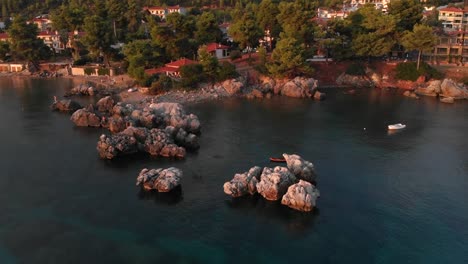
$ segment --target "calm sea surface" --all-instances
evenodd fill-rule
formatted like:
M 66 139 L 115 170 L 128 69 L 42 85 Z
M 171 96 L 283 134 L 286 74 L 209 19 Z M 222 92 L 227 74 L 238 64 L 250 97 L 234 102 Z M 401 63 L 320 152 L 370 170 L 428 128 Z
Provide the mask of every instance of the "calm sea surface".
M 371 90 L 354 96 L 345 95 L 338 91 L 328 93 L 328 99 L 322 102 L 283 98 L 259 101 L 235 100 L 207 102 L 187 107 L 187 111 L 198 115 L 203 125 L 199 151 L 180 161 L 152 158 L 144 155 L 113 161 L 100 160 L 95 149 L 99 135 L 108 132 L 98 129 L 74 127 L 68 115 L 49 111 L 53 95 L 61 96 L 74 85 L 70 80 L 40 80 L 0 78 L 0 263 L 290 263 L 294 261 L 307 263 L 468 263 L 468 101 L 447 105 L 426 97 L 416 101 L 399 96 L 392 91 Z M 283 153 L 296 153 L 313 162 L 319 174 L 318 185 L 322 195 L 318 202 L 318 210 L 310 214 L 299 213 L 277 204 L 255 197 L 233 200 L 223 193 L 222 185 L 236 173 L 245 171 L 254 165 L 269 166 L 268 158 Z M 184 171 L 181 191 L 171 194 L 143 194 L 134 184 L 140 169 L 176 166 Z M 394 134 L 388 134 L 386 124 L 404 122 L 407 129 Z

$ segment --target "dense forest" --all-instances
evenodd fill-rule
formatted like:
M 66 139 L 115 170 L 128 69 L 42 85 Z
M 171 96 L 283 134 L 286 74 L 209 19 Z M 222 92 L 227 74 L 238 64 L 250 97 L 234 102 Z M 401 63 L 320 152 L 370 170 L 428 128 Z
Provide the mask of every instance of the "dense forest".
M 207 53 L 203 45 L 213 42 L 224 43 L 231 47 L 231 57 L 240 56 L 242 50 L 252 50 L 257 47 L 261 63 L 258 67 L 259 71 L 277 76 L 307 75 L 313 71 L 305 61 L 318 53 L 338 59 L 362 58 L 367 59 L 385 56 L 392 51 L 416 50 L 420 52 L 432 47 L 436 41 L 432 29 L 438 26 L 436 13 L 426 19 L 422 17 L 423 7 L 419 0 L 395 0 L 390 3 L 387 12 L 375 9 L 373 5 L 367 5 L 352 13 L 345 19 L 330 20 L 325 26 L 313 19 L 319 6 L 340 7 L 341 1 L 325 0 L 298 0 L 290 1 L 268 0 L 223 0 L 213 1 L 201 0 L 179 1 L 147 0 L 0 0 L 2 7 L 2 17 L 12 17 L 13 21 L 8 20 L 6 31 L 11 39 L 10 43 L 0 43 L 0 60 L 11 59 L 35 61 L 55 56 L 35 37 L 37 26 L 25 22 L 41 14 L 47 14 L 52 21 L 53 30 L 59 32 L 61 40 L 71 46 L 66 50 L 78 65 L 91 61 L 100 61 L 109 67 L 111 61 L 125 61 L 125 67 L 130 75 L 145 84 L 151 83 L 151 77 L 145 75 L 144 69 L 160 66 L 170 61 L 185 57 L 200 60 L 200 65 L 188 67 L 184 72 L 186 76 L 203 76 L 210 81 L 232 76 L 232 65 L 219 63 Z M 144 6 L 156 5 L 161 6 L 177 4 L 188 7 L 188 14 L 171 13 L 163 21 L 143 10 Z M 229 34 L 235 42 L 228 42 L 218 25 L 224 22 L 230 22 Z M 82 37 L 68 33 L 82 30 L 87 33 Z M 125 46 L 120 50 L 113 48 L 119 42 Z M 449 1 L 435 0 L 439 5 Z

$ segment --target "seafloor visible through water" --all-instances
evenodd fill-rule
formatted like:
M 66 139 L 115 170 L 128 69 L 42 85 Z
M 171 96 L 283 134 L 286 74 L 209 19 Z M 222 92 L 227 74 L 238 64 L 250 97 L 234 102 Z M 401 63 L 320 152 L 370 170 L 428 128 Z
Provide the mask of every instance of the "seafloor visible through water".
M 340 91 L 328 91 L 328 99 L 322 102 L 276 97 L 269 100 L 250 100 L 234 99 L 206 102 L 186 107 L 187 111 L 198 115 L 202 123 L 199 152 L 191 153 L 182 161 L 153 158 L 143 155 L 108 161 L 99 159 L 96 149 L 97 138 L 106 130 L 74 127 L 67 114 L 51 112 L 49 108 L 53 95 L 61 96 L 73 85 L 70 80 L 50 80 L 6 78 L 0 80 L 0 239 L 0 263 L 289 263 L 293 261 L 303 263 L 468 263 L 468 102 L 458 102 L 453 105 L 440 104 L 433 98 L 423 98 L 417 101 L 400 96 L 394 91 L 369 90 L 346 96 Z M 267 159 L 283 153 L 296 153 L 315 164 L 318 174 L 318 187 L 321 193 L 316 210 L 312 213 L 300 213 L 256 196 L 233 200 L 223 193 L 222 185 L 236 173 L 246 171 L 253 166 L 277 166 Z M 142 168 L 155 168 L 175 166 L 185 171 L 181 188 L 171 194 L 149 194 L 141 192 L 135 185 L 135 179 Z M 387 124 L 406 123 L 406 129 L 392 134 L 387 132 Z M 81 99 L 81 103 L 90 103 L 89 99 Z

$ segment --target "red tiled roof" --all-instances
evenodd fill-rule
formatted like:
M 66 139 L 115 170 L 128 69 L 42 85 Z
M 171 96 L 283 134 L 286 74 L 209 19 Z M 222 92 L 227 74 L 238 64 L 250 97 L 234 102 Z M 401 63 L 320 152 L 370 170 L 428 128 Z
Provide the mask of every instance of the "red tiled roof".
M 164 7 L 156 6 L 151 6 L 149 7 L 145 7 L 142 9 L 147 10 L 165 10 L 165 9 Z
M 438 11 L 447 12 L 463 12 L 463 10 L 458 8 L 452 7 L 446 7 L 448 8 L 443 8 Z
M 0 39 L 8 39 L 9 37 L 8 33 L 0 33 Z
M 165 67 L 166 66 L 162 67 L 149 69 L 146 69 L 145 72 L 146 74 L 151 75 L 159 73 L 171 72 L 175 72 L 176 70 L 176 69 L 169 67 Z
M 174 5 L 176 6 L 168 6 L 167 9 L 180 9 L 180 6 L 178 5 Z
M 56 36 L 59 34 L 54 32 L 48 31 L 43 31 L 39 33 L 38 36 L 38 37 L 43 36 Z
M 194 64 L 198 62 L 189 59 L 183 58 L 182 59 L 169 63 L 166 64 L 166 67 L 178 68 L 185 65 Z
M 226 50 L 224 49 L 229 49 L 229 47 L 221 44 L 215 43 L 210 43 L 206 45 L 208 53 L 209 52 L 210 52 L 220 49 Z

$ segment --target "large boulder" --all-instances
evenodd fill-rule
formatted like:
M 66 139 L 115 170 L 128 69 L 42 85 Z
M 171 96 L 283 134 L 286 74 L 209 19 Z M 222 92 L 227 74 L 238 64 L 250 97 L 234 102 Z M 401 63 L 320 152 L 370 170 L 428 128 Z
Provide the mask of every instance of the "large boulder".
M 115 104 L 112 110 L 112 114 L 115 115 L 120 116 L 122 117 L 131 115 L 134 110 L 134 106 L 131 104 L 125 104 L 121 102 L 117 102 L 119 103 Z
M 97 144 L 97 150 L 101 158 L 106 159 L 112 159 L 119 156 L 130 154 L 138 152 L 138 146 L 137 141 L 134 137 L 123 134 L 117 134 L 109 137 L 103 134 L 101 135 Z
M 179 129 L 175 136 L 175 137 L 174 141 L 179 145 L 184 147 L 188 149 L 193 149 L 191 150 L 197 149 L 200 147 L 198 142 L 198 138 L 195 134 L 189 133 L 187 133 L 183 128 Z
M 452 97 L 455 99 L 468 99 L 468 92 L 467 88 L 465 88 L 463 84 L 454 82 L 453 80 L 449 79 L 444 79 L 441 85 L 441 95 L 444 97 Z
M 282 86 L 281 90 L 281 94 L 289 97 L 302 98 L 308 98 L 312 97 L 315 90 L 317 86 L 317 81 L 311 78 L 307 78 L 297 77 L 287 82 Z
M 101 120 L 95 113 L 90 111 L 86 109 L 79 109 L 72 114 L 71 118 L 70 118 L 72 122 L 74 122 L 76 126 L 93 127 L 100 127 L 101 125 Z
M 290 155 L 288 154 L 283 154 L 284 159 L 285 158 L 289 171 L 293 174 L 299 179 L 301 179 L 309 182 L 313 184 L 315 184 L 316 180 L 316 171 L 315 173 L 314 165 L 310 162 L 305 160 L 301 157 L 298 155 L 294 154 Z
M 279 200 L 286 192 L 289 186 L 293 184 L 296 179 L 294 175 L 286 168 L 277 166 L 273 169 L 266 167 L 263 170 L 260 178 L 261 180 L 256 185 L 258 193 L 268 200 L 275 201 Z
M 153 169 L 149 170 L 145 168 L 140 173 L 137 178 L 136 186 L 142 186 L 146 190 L 152 190 L 154 189 L 160 192 L 168 192 L 172 190 L 176 187 L 180 185 L 180 183 L 183 173 L 179 168 L 171 167 L 167 169 Z
M 441 94 L 441 86 L 442 82 L 439 80 L 434 80 L 429 82 L 427 87 L 420 87 L 415 90 L 415 92 L 417 95 L 428 96 L 436 97 L 440 92 Z
M 301 211 L 308 212 L 312 210 L 316 205 L 316 201 L 319 196 L 320 198 L 320 192 L 315 186 L 308 182 L 301 180 L 298 183 L 291 185 L 288 189 L 286 193 L 282 198 L 281 203 L 293 209 Z
M 234 197 L 238 197 L 243 196 L 247 194 L 256 194 L 257 190 L 256 186 L 262 172 L 262 167 L 255 166 L 248 171 L 240 174 L 235 174 L 233 179 L 231 181 L 227 182 L 223 185 L 224 192 L 228 195 Z
M 74 112 L 83 107 L 77 102 L 72 100 L 64 99 L 65 100 L 60 100 L 56 101 L 51 105 L 51 109 L 54 111 L 70 112 Z
M 222 83 L 222 86 L 228 94 L 232 96 L 232 95 L 239 94 L 242 90 L 244 86 L 244 83 L 241 81 L 237 79 L 229 79 L 231 80 L 227 80 Z
M 108 118 L 108 122 L 107 124 L 108 128 L 111 133 L 117 133 L 123 131 L 126 127 L 126 122 L 122 117 L 118 116 L 116 116 Z
M 105 113 L 112 113 L 115 102 L 110 95 L 102 98 L 96 103 L 97 110 L 100 112 Z

